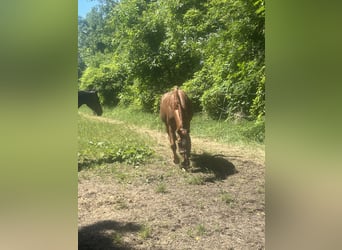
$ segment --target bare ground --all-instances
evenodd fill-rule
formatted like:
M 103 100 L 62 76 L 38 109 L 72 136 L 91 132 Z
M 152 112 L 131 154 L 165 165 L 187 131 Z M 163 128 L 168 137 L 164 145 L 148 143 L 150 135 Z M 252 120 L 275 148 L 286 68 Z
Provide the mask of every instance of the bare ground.
M 136 131 L 147 134 L 156 141 L 154 150 L 158 156 L 152 161 L 140 167 L 134 167 L 121 164 L 110 164 L 102 167 L 103 171 L 91 169 L 79 171 L 78 200 L 79 249 L 265 249 L 265 179 L 264 150 L 260 148 L 245 148 L 192 137 L 192 162 L 189 170 L 185 171 L 172 163 L 171 154 L 166 133 L 128 126 Z M 90 119 L 97 119 L 103 122 L 116 123 L 123 123 L 107 118 L 86 116 Z

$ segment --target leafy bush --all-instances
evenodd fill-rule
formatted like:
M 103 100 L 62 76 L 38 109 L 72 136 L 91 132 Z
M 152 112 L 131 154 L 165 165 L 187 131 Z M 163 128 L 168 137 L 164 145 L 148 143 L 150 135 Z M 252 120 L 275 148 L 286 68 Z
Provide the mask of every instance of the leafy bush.
M 119 105 L 126 107 L 130 106 L 133 107 L 137 108 L 141 108 L 142 104 L 140 98 L 140 92 L 139 88 L 135 82 L 133 85 L 125 85 L 122 90 L 118 95 L 119 101 Z
M 195 111 L 205 111 L 211 118 L 218 119 L 233 117 L 237 113 L 242 113 L 255 121 L 265 115 L 265 16 L 265 7 L 264 0 L 245 1 L 241 0 L 201 0 L 195 1 L 163 0 L 157 1 L 123 0 L 118 2 L 108 1 L 100 1 L 100 8 L 94 9 L 85 19 L 79 18 L 79 71 L 81 87 L 87 89 L 98 89 L 103 105 L 115 105 L 119 102 L 124 106 L 132 105 L 149 112 L 157 112 L 160 95 L 175 85 L 182 86 L 192 100 Z M 87 67 L 84 71 L 84 63 Z
M 115 61 L 108 64 L 102 64 L 97 67 L 90 66 L 84 71 L 83 75 L 80 80 L 80 89 L 94 90 L 96 89 L 98 91 L 101 102 L 104 105 L 111 106 L 116 105 L 119 101 L 119 94 L 122 90 L 126 80 L 127 76 L 126 70 L 124 66 Z
M 263 117 L 255 122 L 250 126 L 245 128 L 244 129 L 242 132 L 243 135 L 247 138 L 253 141 L 255 141 L 259 143 L 263 143 L 265 138 L 265 122 Z
M 222 118 L 226 118 L 225 101 L 226 101 L 225 94 L 221 86 L 215 86 L 204 92 L 201 98 L 202 105 L 205 112 L 212 118 L 217 119 Z

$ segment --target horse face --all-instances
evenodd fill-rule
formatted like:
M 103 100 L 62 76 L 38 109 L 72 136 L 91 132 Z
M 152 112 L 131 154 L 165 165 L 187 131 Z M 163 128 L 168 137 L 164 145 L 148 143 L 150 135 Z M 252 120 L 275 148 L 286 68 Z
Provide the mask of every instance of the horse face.
M 92 106 L 95 113 L 99 116 L 101 116 L 103 112 L 102 107 L 100 103 L 99 96 L 98 98 L 97 92 L 95 92 L 93 98 Z
M 185 129 L 181 129 L 178 134 L 179 134 L 178 147 L 179 153 L 183 155 L 184 159 L 183 165 L 189 165 L 189 161 L 191 146 L 190 136 L 187 130 Z
M 97 116 L 101 116 L 103 112 L 102 108 L 100 104 L 94 106 L 94 110 Z

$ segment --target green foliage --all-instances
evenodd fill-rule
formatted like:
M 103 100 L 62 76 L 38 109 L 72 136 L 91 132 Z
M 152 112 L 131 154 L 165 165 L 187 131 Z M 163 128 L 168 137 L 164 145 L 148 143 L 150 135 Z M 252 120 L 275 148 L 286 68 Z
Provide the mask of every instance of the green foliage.
M 144 225 L 139 231 L 139 236 L 143 239 L 145 240 L 146 239 L 150 237 L 151 235 L 151 231 L 152 231 L 150 227 L 146 225 Z
M 195 89 L 191 88 L 194 81 L 190 79 L 190 83 L 185 83 L 191 93 L 195 90 L 195 104 L 200 103 L 203 109 L 210 116 L 215 119 L 230 117 L 236 113 L 241 112 L 254 119 L 258 116 L 262 109 L 263 102 L 264 98 L 262 88 L 256 93 L 260 80 L 264 78 L 264 38 L 263 34 L 264 26 L 264 19 L 256 14 L 256 6 L 243 1 L 217 0 L 206 4 L 207 8 L 206 19 L 204 24 L 208 33 L 203 49 L 204 65 L 200 71 L 195 73 Z M 255 98 L 254 107 L 250 113 L 251 107 Z M 205 87 L 197 88 L 205 82 Z
M 230 194 L 224 191 L 222 191 L 221 194 L 221 200 L 227 204 L 231 204 L 234 200 Z
M 204 236 L 207 232 L 207 230 L 203 224 L 200 224 L 196 225 L 196 227 L 192 228 L 190 228 L 187 232 L 187 234 L 189 237 L 199 239 L 200 236 Z
M 138 108 L 133 106 L 131 106 L 127 108 L 119 106 L 118 107 L 112 108 L 105 108 L 104 111 L 104 116 L 109 117 L 123 121 L 129 124 L 132 124 L 141 127 L 146 127 L 152 129 L 160 129 L 162 128 L 164 132 L 164 126 L 161 121 L 159 115 L 153 114 L 149 112 L 145 112 Z
M 244 119 L 238 120 L 229 120 L 231 119 L 217 121 L 203 114 L 199 114 L 194 116 L 191 126 L 191 133 L 197 137 L 206 138 L 226 143 L 228 142 L 231 143 L 254 144 L 261 144 L 264 142 L 265 132 L 265 123 L 262 116 L 258 121 L 249 121 Z
M 119 94 L 118 96 L 120 105 L 124 107 L 128 107 L 139 108 L 139 110 L 142 106 L 141 97 L 141 92 L 138 86 L 137 81 L 135 83 L 131 85 L 125 85 L 122 90 Z
M 219 119 L 223 117 L 224 119 L 226 113 L 225 106 L 226 99 L 225 97 L 225 93 L 222 85 L 220 86 L 214 85 L 213 87 L 204 92 L 201 98 L 201 100 L 203 107 L 204 111 L 211 117 L 215 119 Z
M 265 125 L 264 116 L 260 116 L 260 118 L 255 121 L 250 121 L 242 118 L 238 121 L 229 119 L 225 120 L 215 120 L 205 114 L 197 113 L 193 118 L 191 124 L 191 134 L 197 137 L 210 139 L 226 143 L 261 144 L 264 142 L 265 132 Z M 121 120 L 128 123 L 143 127 L 146 127 L 150 129 L 155 129 L 164 132 L 165 129 L 158 115 L 131 108 L 116 107 L 112 109 L 104 109 L 104 115 L 112 118 Z
M 189 176 L 187 179 L 187 183 L 191 185 L 203 185 L 205 184 L 205 180 L 203 176 Z
M 265 74 L 264 69 L 265 71 L 265 66 L 263 66 L 260 70 L 258 76 L 257 75 L 258 82 L 257 80 L 258 85 L 257 86 L 256 95 L 250 108 L 250 112 L 253 117 L 257 117 L 257 121 L 260 121 L 265 114 Z
M 100 98 L 102 104 L 110 106 L 116 105 L 119 101 L 119 96 L 124 86 L 127 76 L 127 68 L 125 68 L 125 65 L 117 63 L 118 59 L 114 57 L 112 62 L 110 62 L 107 64 L 103 63 L 97 67 L 89 66 L 84 72 L 81 81 L 80 88 L 90 90 L 95 89 L 98 91 Z
M 113 242 L 116 246 L 120 246 L 123 245 L 123 239 L 122 234 L 117 232 L 113 232 L 112 235 Z
M 159 184 L 158 185 L 156 189 L 156 193 L 166 193 L 167 191 L 166 190 L 166 186 L 164 182 L 162 182 Z
M 265 5 L 263 0 L 246 1 L 242 0 L 166 0 L 149 1 L 145 0 L 125 0 L 119 1 L 105 0 L 84 19 L 79 18 L 79 79 L 83 88 L 95 88 L 99 90 L 103 104 L 112 105 L 121 104 L 125 106 L 131 105 L 149 112 L 157 112 L 160 95 L 175 85 L 182 86 L 192 99 L 195 111 L 204 111 L 213 119 L 224 119 L 234 117 L 236 113 L 242 113 L 250 119 L 257 120 L 265 115 L 265 42 L 264 35 Z
M 99 165 L 106 163 L 122 162 L 134 166 L 140 165 L 147 161 L 153 154 L 153 152 L 148 143 L 149 143 L 147 139 L 127 128 L 122 127 L 122 125 L 112 124 L 88 120 L 87 118 L 80 117 L 78 127 L 79 134 L 78 143 L 79 147 L 78 154 L 78 164 L 80 168 L 86 167 L 92 165 Z
M 206 231 L 207 231 L 204 225 L 202 224 L 200 224 L 196 226 L 196 229 L 197 235 L 201 236 L 205 235 Z
M 265 124 L 264 117 L 260 117 L 260 118 L 249 126 L 248 126 L 243 129 L 242 130 L 242 135 L 247 138 L 253 139 L 255 141 L 259 143 L 263 143 L 265 138 Z
M 78 160 L 80 165 L 87 165 L 93 162 L 99 164 L 103 163 L 124 162 L 130 165 L 134 165 L 135 166 L 144 163 L 153 152 L 149 147 L 143 145 L 131 144 L 123 145 L 119 145 L 112 143 L 104 141 L 95 142 L 89 141 L 88 147 L 79 152 L 78 156 Z M 93 155 L 93 152 L 98 152 L 98 155 Z

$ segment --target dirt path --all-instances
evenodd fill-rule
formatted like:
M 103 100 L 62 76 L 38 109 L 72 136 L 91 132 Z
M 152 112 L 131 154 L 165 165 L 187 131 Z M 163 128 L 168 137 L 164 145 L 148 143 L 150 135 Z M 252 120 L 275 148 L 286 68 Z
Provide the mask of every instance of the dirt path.
M 110 164 L 111 174 L 100 174 L 95 171 L 85 170 L 79 172 L 78 201 L 79 249 L 260 249 L 265 249 L 265 234 L 264 159 L 264 151 L 260 149 L 245 148 L 222 144 L 203 139 L 192 137 L 192 167 L 186 172 L 173 164 L 167 138 L 167 134 L 162 131 L 154 131 L 124 124 L 132 130 L 147 134 L 156 141 L 154 150 L 158 156 L 155 160 L 138 168 L 124 165 Z M 123 122 L 107 118 L 83 115 L 87 118 L 114 124 L 123 124 Z

